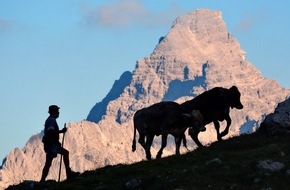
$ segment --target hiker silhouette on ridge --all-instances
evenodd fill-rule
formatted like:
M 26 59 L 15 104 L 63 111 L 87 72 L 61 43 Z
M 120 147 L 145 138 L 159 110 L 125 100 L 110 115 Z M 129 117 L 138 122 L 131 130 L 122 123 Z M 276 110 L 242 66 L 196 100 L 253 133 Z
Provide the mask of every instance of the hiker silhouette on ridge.
M 70 167 L 69 158 L 69 151 L 62 147 L 61 143 L 59 141 L 59 134 L 61 133 L 65 133 L 67 130 L 66 126 L 61 130 L 60 131 L 57 123 L 56 120 L 59 116 L 59 110 L 60 108 L 56 105 L 50 105 L 48 113 L 50 114 L 48 118 L 46 119 L 44 127 L 44 135 L 42 141 L 44 146 L 44 150 L 46 154 L 46 159 L 45 164 L 42 171 L 42 176 L 40 182 L 44 182 L 49 172 L 50 167 L 54 158 L 57 157 L 57 154 L 61 154 L 63 157 L 64 164 L 65 166 L 67 179 L 69 179 L 74 176 L 78 174 L 77 172 L 73 172 Z

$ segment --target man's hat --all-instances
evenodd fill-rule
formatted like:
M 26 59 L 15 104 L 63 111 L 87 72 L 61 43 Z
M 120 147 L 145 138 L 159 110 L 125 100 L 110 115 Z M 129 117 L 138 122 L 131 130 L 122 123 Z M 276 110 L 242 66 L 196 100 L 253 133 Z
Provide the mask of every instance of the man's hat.
M 54 113 L 54 112 L 59 110 L 61 108 L 56 105 L 51 105 L 50 104 L 48 113 Z

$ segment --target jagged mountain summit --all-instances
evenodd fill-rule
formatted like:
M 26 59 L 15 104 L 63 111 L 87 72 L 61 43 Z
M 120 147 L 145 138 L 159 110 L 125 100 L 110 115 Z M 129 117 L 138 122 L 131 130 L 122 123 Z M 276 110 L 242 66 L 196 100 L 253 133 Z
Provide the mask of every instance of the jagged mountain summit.
M 116 81 L 111 90 L 105 98 L 94 106 L 89 113 L 86 121 L 69 124 L 65 142 L 65 146 L 70 152 L 71 166 L 73 170 L 82 172 L 104 166 L 122 163 L 130 163 L 142 160 L 145 156 L 142 148 L 137 144 L 137 151 L 132 153 L 131 149 L 133 134 L 133 124 L 132 117 L 137 110 L 161 101 L 174 101 L 181 102 L 188 100 L 205 91 L 217 86 L 228 88 L 236 84 L 241 94 L 241 101 L 244 106 L 242 110 L 231 110 L 232 123 L 229 134 L 226 138 L 242 133 L 255 131 L 263 119 L 265 115 L 272 112 L 278 103 L 286 99 L 290 94 L 290 90 L 280 87 L 276 81 L 264 78 L 260 72 L 246 59 L 245 52 L 240 48 L 240 44 L 227 30 L 221 12 L 201 9 L 191 12 L 176 19 L 167 35 L 160 39 L 152 54 L 136 62 L 136 68 L 131 72 L 127 71 Z M 41 139 L 42 133 L 31 137 L 23 149 L 15 148 L 7 157 L 0 172 L 0 183 L 3 187 L 26 180 L 39 180 L 45 157 L 42 147 Z M 204 144 L 216 141 L 216 135 L 213 127 L 209 126 L 206 131 L 199 135 L 200 141 Z M 48 178 L 56 180 L 58 173 L 58 159 L 55 159 Z M 174 147 L 169 144 L 164 151 L 163 155 L 174 154 Z M 156 139 L 151 151 L 154 156 L 159 148 L 159 138 Z M 190 151 L 196 147 L 192 140 L 187 139 Z

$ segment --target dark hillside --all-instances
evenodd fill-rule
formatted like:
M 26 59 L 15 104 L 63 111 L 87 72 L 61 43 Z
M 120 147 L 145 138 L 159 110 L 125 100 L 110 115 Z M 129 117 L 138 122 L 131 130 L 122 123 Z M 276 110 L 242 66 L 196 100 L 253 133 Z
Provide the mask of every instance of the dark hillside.
M 41 184 L 34 182 L 24 182 L 16 186 L 10 186 L 8 190 L 17 189 L 68 189 L 72 190 L 105 189 L 194 189 L 270 189 L 289 189 L 290 171 L 290 133 L 285 133 L 269 137 L 263 134 L 256 133 L 236 137 L 220 142 L 213 143 L 209 147 L 201 148 L 180 156 L 172 156 L 160 159 L 161 160 L 144 161 L 130 165 L 123 165 L 109 166 L 92 171 L 88 171 L 84 173 L 79 177 L 73 180 L 59 183 L 53 182 L 48 182 Z

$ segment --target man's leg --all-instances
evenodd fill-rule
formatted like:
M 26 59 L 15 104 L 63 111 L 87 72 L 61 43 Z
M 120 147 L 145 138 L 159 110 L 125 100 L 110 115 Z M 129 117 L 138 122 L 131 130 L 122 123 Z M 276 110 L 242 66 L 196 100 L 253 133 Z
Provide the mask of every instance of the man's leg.
M 79 172 L 75 172 L 71 170 L 70 166 L 69 157 L 69 151 L 63 148 L 60 148 L 59 153 L 63 155 L 63 159 L 66 170 L 67 179 L 70 179 L 71 177 L 75 177 L 79 175 L 80 174 Z
M 69 160 L 69 151 L 63 148 L 60 148 L 60 149 L 59 153 L 63 155 L 63 159 L 66 170 L 67 179 L 70 175 L 71 171 Z
M 53 157 L 52 157 L 47 154 L 46 155 L 46 161 L 42 171 L 42 176 L 40 182 L 44 182 L 48 174 L 50 167 L 52 163 Z

